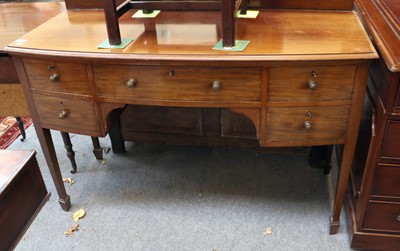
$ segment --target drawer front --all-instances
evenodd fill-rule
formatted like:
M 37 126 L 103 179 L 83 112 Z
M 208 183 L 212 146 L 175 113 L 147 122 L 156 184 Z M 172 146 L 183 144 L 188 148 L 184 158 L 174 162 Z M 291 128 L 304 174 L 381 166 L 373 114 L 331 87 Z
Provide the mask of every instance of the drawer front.
M 381 152 L 381 156 L 385 158 L 390 158 L 399 159 L 400 161 L 400 121 L 397 121 L 389 120 L 387 124 Z
M 271 108 L 267 109 L 266 127 L 267 142 L 289 142 L 293 143 L 298 142 L 309 142 L 310 144 L 314 141 L 323 141 L 328 140 L 336 142 L 344 142 L 345 138 L 348 118 L 350 106 L 336 106 L 332 107 L 297 107 Z
M 94 104 L 92 101 L 62 98 L 42 95 L 38 94 L 34 94 L 34 100 L 39 116 L 42 127 L 45 128 L 75 133 L 92 132 L 100 132 L 99 120 L 96 115 Z
M 369 202 L 363 226 L 365 229 L 378 230 L 393 232 L 400 232 L 400 203 L 380 202 Z
M 85 65 L 81 64 L 67 63 L 62 63 L 56 62 L 25 59 L 24 64 L 29 81 L 30 87 L 34 89 L 54 92 L 69 93 L 85 95 L 91 95 L 91 93 L 88 81 Z
M 375 196 L 392 197 L 396 197 L 400 199 L 400 165 L 391 165 L 379 164 L 377 169 L 376 178 L 373 186 L 372 195 Z
M 315 101 L 344 100 L 351 100 L 356 71 L 356 66 L 317 66 L 315 67 L 271 67 L 269 70 L 269 82 L 267 94 L 267 100 L 271 102 L 289 102 L 304 101 L 302 102 Z
M 244 68 L 174 67 L 129 66 L 94 65 L 94 72 L 98 97 L 117 99 L 125 99 L 171 101 L 223 101 L 246 102 L 260 102 L 261 69 L 257 68 Z M 130 82 L 130 88 L 127 83 L 129 79 L 135 80 Z

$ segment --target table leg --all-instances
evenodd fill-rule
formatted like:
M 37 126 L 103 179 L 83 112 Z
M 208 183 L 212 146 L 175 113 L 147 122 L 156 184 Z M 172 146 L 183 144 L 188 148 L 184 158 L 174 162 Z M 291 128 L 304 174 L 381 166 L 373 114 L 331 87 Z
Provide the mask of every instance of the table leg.
M 26 135 L 22 119 L 20 118 L 22 117 L 17 116 L 16 118 L 15 116 L 17 123 L 17 124 L 21 133 L 22 139 L 21 137 L 21 141 L 24 141 L 26 137 Z
M 97 137 L 91 137 L 93 146 L 93 152 L 97 160 L 99 160 L 103 159 L 103 154 L 102 149 L 100 145 L 99 138 Z
M 50 130 L 48 129 L 44 129 L 39 127 L 35 127 L 36 132 L 47 164 L 54 183 L 59 197 L 58 201 L 64 211 L 67 211 L 71 208 L 70 197 L 66 192 L 61 173 L 56 154 Z
M 113 125 L 110 129 L 109 131 L 109 135 L 111 140 L 112 149 L 114 153 L 123 153 L 125 152 L 125 148 L 124 141 L 121 134 L 120 124 L 120 120 L 118 119 L 117 118 L 115 122 Z
M 77 169 L 77 167 L 75 159 L 75 152 L 73 151 L 72 144 L 70 138 L 69 133 L 65 132 L 60 132 L 64 143 L 64 146 L 67 152 L 67 155 L 70 160 L 72 167 L 71 173 L 76 173 Z
M 339 228 L 340 224 L 340 215 L 346 193 L 347 185 L 351 169 L 352 160 L 354 155 L 354 150 L 355 144 L 345 144 L 344 148 L 342 160 L 339 171 L 335 199 L 332 212 L 332 215 L 330 219 L 330 234 L 336 234 Z

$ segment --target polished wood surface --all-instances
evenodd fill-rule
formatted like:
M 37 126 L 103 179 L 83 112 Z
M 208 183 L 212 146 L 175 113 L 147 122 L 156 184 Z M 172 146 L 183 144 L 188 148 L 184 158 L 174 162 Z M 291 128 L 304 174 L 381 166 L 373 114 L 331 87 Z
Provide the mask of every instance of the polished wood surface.
M 340 224 L 339 219 L 354 151 L 370 60 L 378 57 L 355 12 L 317 11 L 262 11 L 256 19 L 239 19 L 237 23 L 238 38 L 251 40 L 244 52 L 219 51 L 211 49 L 220 38 L 220 20 L 217 13 L 201 12 L 163 12 L 155 19 L 131 19 L 132 12 L 122 17 L 121 31 L 136 40 L 124 49 L 98 49 L 97 45 L 107 38 L 102 10 L 81 10 L 62 13 L 10 45 L 5 49 L 13 54 L 35 125 L 36 131 L 59 194 L 59 202 L 64 210 L 70 209 L 70 198 L 65 190 L 50 133 L 52 129 L 68 132 L 72 131 L 93 136 L 104 136 L 108 133 L 120 138 L 115 129 L 119 124 L 118 116 L 126 104 L 156 106 L 216 108 L 227 108 L 232 112 L 246 116 L 254 126 L 257 138 L 262 146 L 286 146 L 343 143 L 345 148 L 331 220 L 331 233 L 336 233 Z M 333 87 L 335 80 L 344 91 L 334 99 L 334 94 L 340 92 Z M 279 95 L 281 84 L 294 88 Z M 80 87 L 74 88 L 74 77 L 83 80 Z M 297 100 L 291 98 L 298 88 L 302 93 Z M 306 127 L 303 118 L 310 121 L 316 127 Z M 281 128 L 291 124 L 293 130 L 282 132 Z M 79 69 L 79 76 L 73 76 L 72 69 Z M 312 80 L 317 82 L 317 88 L 308 85 Z M 87 121 L 84 125 L 76 122 L 86 117 Z M 335 120 L 335 129 L 328 126 Z M 275 141 L 273 137 L 280 138 L 284 135 L 280 141 Z M 87 85 L 91 92 L 87 96 Z M 285 72 L 287 82 L 283 82 Z M 50 87 L 52 82 L 58 87 Z M 326 89 L 327 97 L 322 96 Z M 124 149 L 123 142 L 119 149 Z M 321 111 L 329 111 L 327 115 Z
M 355 0 L 358 9 L 366 25 L 366 28 L 373 38 L 377 47 L 389 70 L 393 72 L 400 72 L 400 41 L 399 37 L 400 33 L 400 22 L 399 18 L 400 14 L 400 2 L 397 0 Z
M 332 1 L 310 0 L 250 0 L 249 4 L 251 8 L 261 9 L 274 8 L 302 9 L 341 10 L 352 10 L 353 6 L 353 0 L 338 0 Z M 78 0 L 65 0 L 66 5 L 68 9 L 101 9 L 104 5 L 103 0 L 88 0 L 84 1 Z M 125 1 L 123 0 L 117 0 L 118 5 Z
M 38 26 L 57 14 L 65 10 L 65 4 L 62 2 L 39 2 L 35 3 L 4 3 L 0 4 L 0 32 L 1 36 L 0 43 L 0 50 L 12 42 L 20 37 Z
M 20 151 L 0 150 L 0 226 L 0 235 L 1 243 L 0 250 L 13 250 L 46 201 L 47 201 L 50 195 L 47 191 L 35 157 L 36 152 L 32 151 Z
M 242 53 L 212 50 L 212 47 L 221 39 L 219 30 L 220 20 L 218 13 L 208 12 L 185 13 L 179 12 L 163 12 L 155 19 L 131 19 L 133 11 L 129 12 L 121 18 L 120 23 L 122 37 L 130 37 L 135 40 L 124 49 L 97 49 L 98 45 L 108 37 L 104 25 L 104 14 L 100 11 L 81 10 L 64 12 L 54 18 L 47 25 L 39 27 L 10 45 L 6 50 L 13 53 L 28 52 L 34 55 L 52 55 L 57 56 L 103 58 L 129 60 L 135 59 L 139 60 L 210 61 L 241 61 L 245 64 L 251 64 L 264 61 L 301 60 L 322 60 L 373 59 L 377 56 L 364 30 L 360 28 L 360 23 L 354 12 L 286 11 L 262 11 L 255 22 L 253 19 L 238 19 L 237 24 L 237 39 L 250 40 L 249 46 Z M 318 25 L 315 25 L 315 20 L 319 20 Z M 267 29 L 268 24 L 273 27 Z
M 1 3 L 0 6 L 0 83 L 4 83 L 8 84 L 13 83 L 18 83 L 19 81 L 12 59 L 3 49 L 7 45 L 46 21 L 60 12 L 65 10 L 65 5 L 63 2 L 59 3 L 45 2 L 39 2 L 37 3 Z M 27 114 L 26 110 L 23 114 Z M 9 115 L 13 111 L 10 111 Z

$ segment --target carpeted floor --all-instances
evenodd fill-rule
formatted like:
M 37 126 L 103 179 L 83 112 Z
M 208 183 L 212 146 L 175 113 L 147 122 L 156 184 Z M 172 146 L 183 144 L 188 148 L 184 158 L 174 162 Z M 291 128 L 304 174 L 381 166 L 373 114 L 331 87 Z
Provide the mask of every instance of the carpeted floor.
M 3 117 L 5 116 L 0 116 L 0 149 L 5 149 L 15 140 L 21 135 L 21 132 L 17 124 L 16 118 L 11 116 Z M 21 120 L 23 122 L 24 128 L 26 128 L 30 125 L 31 125 L 32 121 L 29 117 L 22 117 Z
M 67 192 L 71 195 L 72 207 L 69 213 L 62 211 L 57 201 L 57 196 L 32 126 L 27 129 L 27 142 L 15 141 L 8 149 L 33 149 L 39 152 L 37 156 L 47 187 L 53 194 L 17 247 L 17 251 L 48 250 L 142 250 L 219 250 L 325 250 L 350 250 L 345 220 L 342 213 L 342 224 L 337 235 L 329 235 L 329 219 L 331 211 L 333 174 L 325 176 L 321 170 L 308 168 L 306 155 L 260 153 L 204 147 L 187 147 L 126 143 L 127 154 L 106 153 L 104 162 L 93 157 L 90 137 L 72 135 L 79 173 L 71 174 L 69 163 L 58 132 L 53 132 L 63 176 L 72 178 L 76 181 L 73 185 L 66 184 Z M 79 230 L 67 237 L 63 233 L 75 223 L 71 218 L 72 213 L 81 208 L 86 211 L 86 216 L 78 221 Z M 101 139 L 102 146 L 110 147 L 109 139 Z

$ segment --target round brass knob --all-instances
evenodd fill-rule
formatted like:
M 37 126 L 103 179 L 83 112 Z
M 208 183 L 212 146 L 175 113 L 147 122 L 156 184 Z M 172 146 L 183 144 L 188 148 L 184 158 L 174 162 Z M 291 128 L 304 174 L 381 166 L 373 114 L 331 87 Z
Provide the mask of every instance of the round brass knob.
M 310 80 L 307 85 L 308 85 L 308 88 L 312 90 L 315 90 L 316 89 L 318 85 L 314 80 Z
M 212 85 L 212 89 L 216 91 L 220 91 L 221 87 L 221 85 L 220 81 L 217 80 L 213 82 Z
M 50 76 L 49 78 L 51 82 L 56 82 L 60 80 L 60 76 L 57 74 L 55 73 L 51 75 Z
M 397 221 L 399 221 L 400 223 L 400 215 L 397 216 Z
M 311 130 L 313 125 L 312 126 L 312 122 L 310 121 L 305 121 L 304 124 L 304 128 L 307 130 Z
M 59 118 L 61 119 L 65 119 L 69 113 L 69 111 L 68 110 L 64 110 L 59 113 Z
M 126 84 L 128 88 L 131 88 L 136 86 L 137 84 L 137 80 L 136 79 L 132 79 L 132 78 L 128 80 Z

